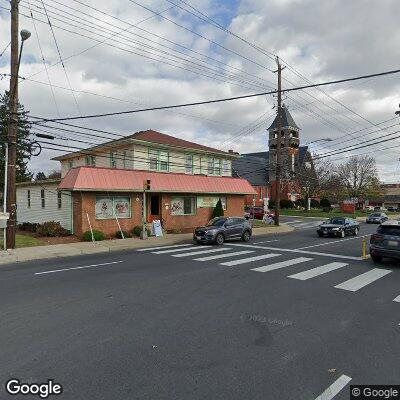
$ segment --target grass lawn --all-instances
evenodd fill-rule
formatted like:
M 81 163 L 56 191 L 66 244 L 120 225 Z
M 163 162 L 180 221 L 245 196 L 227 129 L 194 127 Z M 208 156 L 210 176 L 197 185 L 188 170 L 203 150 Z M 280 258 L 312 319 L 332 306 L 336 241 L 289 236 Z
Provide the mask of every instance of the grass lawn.
M 344 213 L 338 210 L 336 210 L 329 212 L 324 212 L 321 210 L 314 209 L 309 211 L 301 210 L 281 209 L 280 215 L 292 216 L 315 217 L 325 218 L 336 217 L 348 217 L 352 218 L 361 217 L 366 217 L 373 212 L 368 212 L 366 213 L 358 210 L 354 213 Z M 399 215 L 396 213 L 390 212 L 386 212 L 387 215 Z
M 262 227 L 273 227 L 276 225 L 272 224 L 267 224 L 262 221 L 263 220 L 257 219 L 249 219 L 249 222 L 251 222 L 253 227 L 253 228 Z
M 18 234 L 16 236 L 16 248 L 25 247 L 40 246 L 45 244 L 40 240 L 34 237 Z M 3 235 L 0 240 L 0 248 L 3 249 Z

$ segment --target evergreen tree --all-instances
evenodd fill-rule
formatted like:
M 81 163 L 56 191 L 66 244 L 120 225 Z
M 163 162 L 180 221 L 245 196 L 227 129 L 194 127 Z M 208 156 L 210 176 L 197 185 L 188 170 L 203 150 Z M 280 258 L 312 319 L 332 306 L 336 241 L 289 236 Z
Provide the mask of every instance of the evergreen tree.
M 29 172 L 27 165 L 30 159 L 33 140 L 30 136 L 30 132 L 31 126 L 27 118 L 23 105 L 18 104 L 18 113 L 19 117 L 18 122 L 17 158 L 16 167 L 16 181 L 19 182 L 28 181 L 32 179 L 32 173 Z M 9 94 L 6 90 L 5 94 L 0 94 L 0 151 L 2 162 L 0 162 L 0 178 L 1 188 L 4 184 L 4 174 L 5 146 L 7 142 L 9 114 Z
M 224 212 L 222 204 L 221 199 L 219 199 L 213 211 L 213 218 L 220 217 L 224 216 Z
M 44 172 L 38 172 L 35 177 L 35 180 L 38 181 L 46 180 L 47 178 Z

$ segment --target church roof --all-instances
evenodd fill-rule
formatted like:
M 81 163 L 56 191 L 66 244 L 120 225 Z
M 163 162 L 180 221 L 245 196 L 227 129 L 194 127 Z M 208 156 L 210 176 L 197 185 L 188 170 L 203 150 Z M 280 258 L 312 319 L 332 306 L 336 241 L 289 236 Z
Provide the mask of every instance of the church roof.
M 288 109 L 283 104 L 282 109 L 282 128 L 291 127 L 296 129 L 300 129 L 295 122 Z M 277 117 L 278 119 L 277 115 L 271 125 L 268 129 L 269 130 L 276 129 L 277 127 Z

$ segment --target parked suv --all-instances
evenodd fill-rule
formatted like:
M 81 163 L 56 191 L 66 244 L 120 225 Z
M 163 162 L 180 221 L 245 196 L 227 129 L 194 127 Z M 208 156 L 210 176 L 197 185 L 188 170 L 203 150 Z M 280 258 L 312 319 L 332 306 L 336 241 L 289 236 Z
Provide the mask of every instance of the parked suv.
M 194 240 L 199 243 L 214 243 L 221 246 L 225 240 L 236 239 L 240 239 L 248 243 L 252 235 L 252 225 L 245 218 L 237 217 L 217 217 L 208 222 L 208 224 L 204 226 L 195 228 L 193 239 Z
M 375 262 L 381 262 L 384 256 L 385 257 L 400 259 L 400 221 L 389 220 L 380 225 L 377 230 L 375 234 L 371 235 L 370 242 L 370 251 L 371 259 Z
M 378 223 L 380 224 L 388 220 L 388 216 L 385 213 L 381 212 L 374 212 L 367 217 L 366 222 L 367 224 L 372 223 Z

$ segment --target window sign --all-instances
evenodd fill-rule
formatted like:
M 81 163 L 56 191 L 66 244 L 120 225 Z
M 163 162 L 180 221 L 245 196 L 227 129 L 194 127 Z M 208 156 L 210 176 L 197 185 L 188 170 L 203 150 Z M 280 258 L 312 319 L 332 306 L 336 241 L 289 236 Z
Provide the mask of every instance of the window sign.
M 112 197 L 96 197 L 95 212 L 95 218 L 98 219 L 110 219 L 114 217 L 113 214 L 113 205 Z
M 225 211 L 226 209 L 226 205 L 227 201 L 226 197 L 212 196 L 198 196 L 197 201 L 197 207 L 200 208 L 214 208 L 216 205 L 219 199 L 221 199 L 222 206 Z
M 196 201 L 195 197 L 191 196 L 186 196 L 184 197 L 180 197 L 172 198 L 171 201 L 171 215 L 191 215 L 195 214 L 196 202 Z
M 118 218 L 130 218 L 131 216 L 130 198 L 128 197 L 113 197 L 113 204 L 115 215 Z

